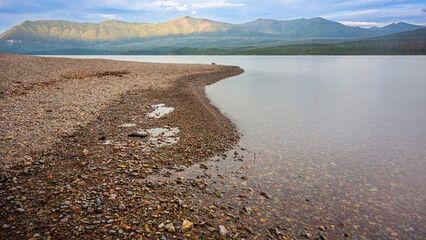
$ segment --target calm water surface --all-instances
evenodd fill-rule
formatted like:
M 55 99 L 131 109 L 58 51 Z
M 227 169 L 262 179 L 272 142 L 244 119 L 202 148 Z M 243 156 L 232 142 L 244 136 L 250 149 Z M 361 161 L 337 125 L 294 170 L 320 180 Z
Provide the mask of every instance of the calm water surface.
M 206 88 L 206 93 L 213 103 L 235 122 L 243 136 L 240 142 L 240 147 L 230 152 L 229 157 L 218 162 L 213 160 L 208 162 L 209 186 L 222 194 L 224 198 L 208 200 L 206 206 L 216 202 L 225 202 L 236 207 L 255 207 L 260 210 L 246 221 L 255 230 L 261 231 L 273 227 L 284 229 L 298 236 L 303 235 L 304 230 L 318 237 L 318 227 L 325 228 L 321 233 L 332 239 L 344 238 L 345 232 L 351 239 L 426 239 L 426 67 L 426 57 L 360 56 L 319 56 L 277 57 L 235 56 L 231 57 L 205 56 L 101 56 L 107 58 L 122 60 L 185 63 L 214 63 L 239 66 L 246 70 L 244 74 L 224 80 Z M 195 166 L 180 174 L 187 177 L 202 173 L 199 167 Z M 242 202 L 237 194 L 247 194 L 248 198 Z

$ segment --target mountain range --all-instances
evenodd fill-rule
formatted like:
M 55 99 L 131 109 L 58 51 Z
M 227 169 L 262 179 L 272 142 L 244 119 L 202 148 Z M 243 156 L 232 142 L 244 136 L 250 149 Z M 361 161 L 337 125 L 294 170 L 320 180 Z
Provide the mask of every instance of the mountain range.
M 128 53 L 151 54 L 167 54 L 177 49 L 190 47 L 195 48 L 254 48 L 303 43 L 334 43 L 382 36 L 397 33 L 416 30 L 425 27 L 404 23 L 395 23 L 380 28 L 376 27 L 368 29 L 348 26 L 321 18 L 286 20 L 260 19 L 250 22 L 239 24 L 233 24 L 189 17 L 182 17 L 167 22 L 154 24 L 146 23 L 131 23 L 115 20 L 110 20 L 98 23 L 80 23 L 65 21 L 42 20 L 38 21 L 26 21 L 8 30 L 0 35 L 0 51 L 5 52 L 33 54 L 68 54 L 72 53 L 91 54 L 124 54 Z

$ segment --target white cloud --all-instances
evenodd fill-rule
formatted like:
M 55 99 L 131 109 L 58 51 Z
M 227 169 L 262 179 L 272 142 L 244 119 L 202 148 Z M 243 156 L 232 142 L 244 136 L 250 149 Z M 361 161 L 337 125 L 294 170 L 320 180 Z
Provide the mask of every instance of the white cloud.
M 113 14 L 99 14 L 93 13 L 95 14 L 90 14 L 85 17 L 85 18 L 90 19 L 97 19 L 101 20 L 108 19 L 119 19 L 119 17 L 117 15 Z
M 157 1 L 154 3 L 155 5 L 160 7 L 162 6 L 166 7 L 167 10 L 170 10 L 175 9 L 179 11 L 187 11 L 189 6 L 188 4 L 183 4 L 178 1 L 174 0 L 170 0 L 168 1 Z
M 192 11 L 192 12 L 190 13 L 194 15 L 198 13 L 196 11 Z
M 360 22 L 344 21 L 340 21 L 341 24 L 353 27 L 371 28 L 372 27 L 382 27 L 386 25 L 386 24 L 374 22 Z
M 236 7 L 245 6 L 245 4 L 237 3 L 229 3 L 225 1 L 220 1 L 200 1 L 197 3 L 195 3 L 191 6 L 196 9 L 208 8 L 227 7 Z
M 237 3 L 231 3 L 226 1 L 228 0 L 215 0 L 217 1 L 203 0 L 171 0 L 165 1 L 159 0 L 153 3 L 157 6 L 160 7 L 166 7 L 166 9 L 171 10 L 169 9 L 174 9 L 182 12 L 185 11 L 196 9 L 212 8 L 227 7 L 234 7 L 245 6 L 245 4 Z
M 232 3 L 227 0 L 153 0 L 149 1 L 127 0 L 96 0 L 99 6 L 101 6 L 118 9 L 133 10 L 153 10 L 161 8 L 168 10 L 176 10 L 182 12 L 199 9 L 209 8 L 230 7 L 236 7 L 245 6 L 245 4 L 239 3 Z
M 245 6 L 245 4 L 239 3 L 232 3 L 227 0 L 155 0 L 148 1 L 128 0 L 96 0 L 100 6 L 118 9 L 133 10 L 153 10 L 161 8 L 168 10 L 176 10 L 182 12 L 199 9 L 208 8 L 231 7 L 236 7 Z
M 151 10 L 157 7 L 156 5 L 151 2 L 146 2 L 134 0 L 95 0 L 98 2 L 98 6 L 100 6 L 117 9 L 134 10 Z
M 424 12 L 420 9 L 372 9 L 368 10 L 364 10 L 352 12 L 348 12 L 340 13 L 324 16 L 322 17 L 333 19 L 362 19 L 383 18 L 387 18 L 410 17 L 415 17 L 424 16 Z

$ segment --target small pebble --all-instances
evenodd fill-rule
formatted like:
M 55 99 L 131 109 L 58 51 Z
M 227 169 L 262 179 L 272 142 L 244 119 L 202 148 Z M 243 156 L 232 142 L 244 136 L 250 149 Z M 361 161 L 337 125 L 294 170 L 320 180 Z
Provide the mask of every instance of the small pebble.
M 16 210 L 17 212 L 21 212 L 21 213 L 25 212 L 25 209 L 21 208 L 17 208 Z
M 222 237 L 224 237 L 228 234 L 228 230 L 222 225 L 220 225 L 219 228 L 219 232 Z
M 166 229 L 170 232 L 175 232 L 175 228 L 173 224 L 174 223 L 170 223 L 166 225 L 165 224 L 165 229 Z

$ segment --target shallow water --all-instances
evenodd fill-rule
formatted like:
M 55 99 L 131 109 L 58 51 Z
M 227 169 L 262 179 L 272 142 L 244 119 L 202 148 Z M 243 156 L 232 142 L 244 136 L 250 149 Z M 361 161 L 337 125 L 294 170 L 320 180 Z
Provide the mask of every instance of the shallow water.
M 426 74 L 426 57 L 408 56 L 320 56 L 280 57 L 154 56 L 112 56 L 107 58 L 122 60 L 187 63 L 212 63 L 242 66 L 245 74 L 224 80 L 206 88 L 206 93 L 213 103 L 235 122 L 243 136 L 239 144 L 241 148 L 231 151 L 226 159 L 208 161 L 209 188 L 220 192 L 223 198 L 208 200 L 206 205 L 216 202 L 226 202 L 236 207 L 256 207 L 259 211 L 249 219 L 242 219 L 259 231 L 275 226 L 299 234 L 301 228 L 315 235 L 319 227 L 324 228 L 324 234 L 332 239 L 342 238 L 345 233 L 354 239 L 424 239 L 426 235 L 425 223 L 426 209 Z M 197 166 L 193 166 L 178 176 L 190 177 L 204 172 Z M 246 194 L 244 201 L 236 196 Z
M 179 128 L 155 128 L 146 130 L 149 134 L 149 141 L 154 144 L 158 146 L 162 146 L 176 144 L 179 140 L 179 139 L 178 135 L 180 131 Z
M 174 111 L 174 108 L 172 107 L 166 107 L 165 104 L 156 104 L 158 105 L 153 105 L 151 106 L 155 109 L 154 110 L 152 113 L 148 114 L 148 117 L 155 118 L 160 118 Z

